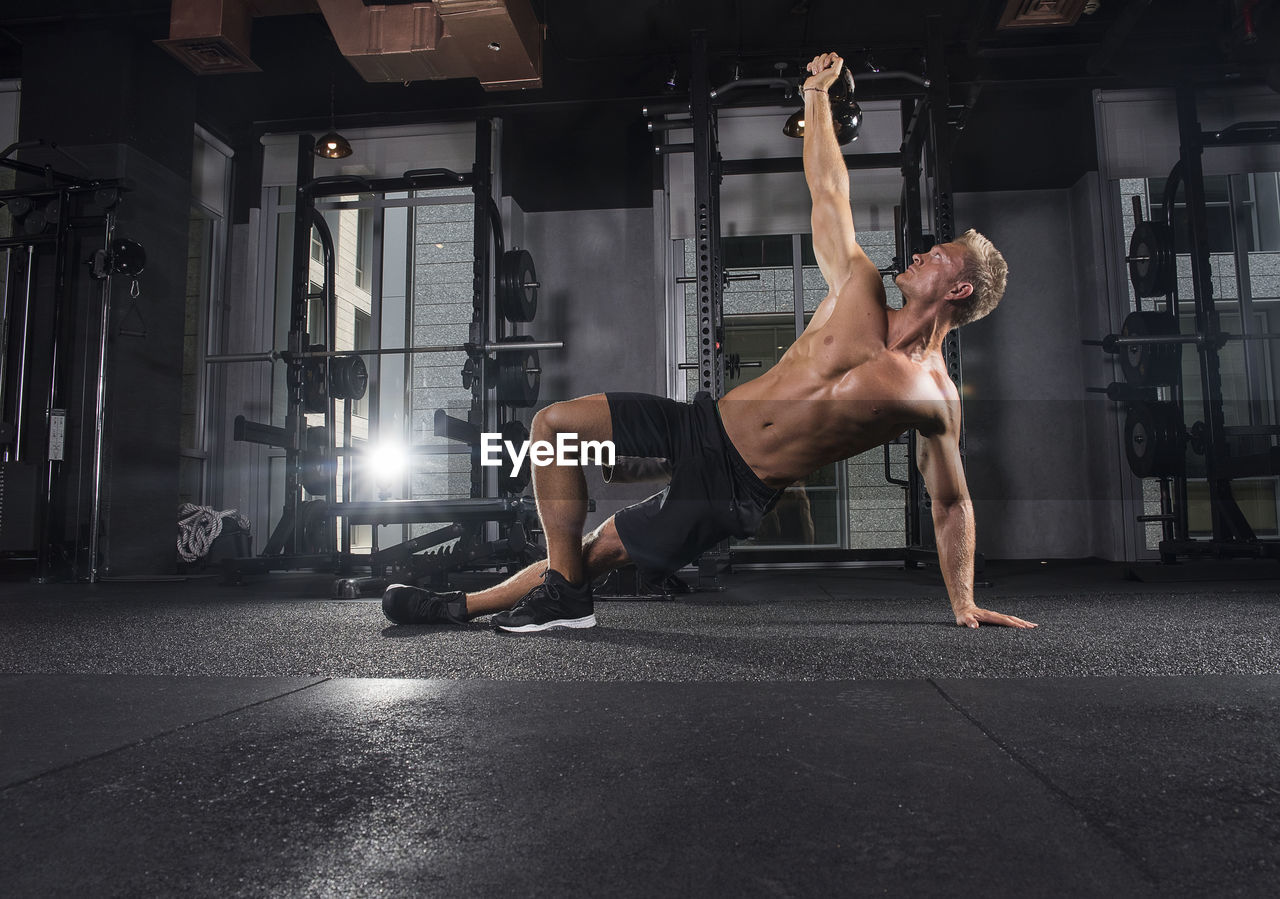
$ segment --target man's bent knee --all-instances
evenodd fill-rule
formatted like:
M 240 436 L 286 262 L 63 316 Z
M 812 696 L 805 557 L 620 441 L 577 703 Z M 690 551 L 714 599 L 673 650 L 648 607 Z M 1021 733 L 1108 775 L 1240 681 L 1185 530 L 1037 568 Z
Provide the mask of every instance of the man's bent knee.
M 534 415 L 531 430 L 531 438 L 535 440 L 553 440 L 556 434 L 573 433 L 583 440 L 607 440 L 612 438 L 611 415 L 607 400 L 602 393 L 572 400 L 557 402 L 545 407 Z

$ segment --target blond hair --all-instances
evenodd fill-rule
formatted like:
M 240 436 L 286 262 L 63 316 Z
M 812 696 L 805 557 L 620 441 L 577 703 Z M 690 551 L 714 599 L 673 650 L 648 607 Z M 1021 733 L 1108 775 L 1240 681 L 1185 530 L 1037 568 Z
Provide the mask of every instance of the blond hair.
M 988 238 L 972 228 L 953 241 L 961 246 L 965 254 L 965 265 L 958 279 L 972 284 L 972 294 L 953 305 L 952 327 L 959 327 L 982 318 L 991 312 L 1000 302 L 1006 287 L 1008 267 L 1005 259 Z

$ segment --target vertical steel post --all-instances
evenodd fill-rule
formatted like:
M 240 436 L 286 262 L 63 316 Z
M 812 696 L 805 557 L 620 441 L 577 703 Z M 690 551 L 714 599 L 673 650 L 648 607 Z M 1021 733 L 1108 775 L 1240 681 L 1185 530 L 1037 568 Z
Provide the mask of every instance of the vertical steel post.
M 698 304 L 698 329 L 699 389 L 717 397 L 723 394 L 724 372 L 720 346 L 723 340 L 723 274 L 721 265 L 719 191 L 722 175 L 708 67 L 706 31 L 694 31 L 689 82 L 693 138 L 693 169 L 695 205 L 696 281 Z
M 30 320 L 32 304 L 31 292 L 32 288 L 35 253 L 35 244 L 27 244 L 27 262 L 24 285 L 22 332 L 17 372 L 18 378 L 15 407 L 14 461 L 22 461 L 22 437 L 24 429 L 24 413 L 27 363 L 30 337 Z
M 91 489 L 91 506 L 89 528 L 89 566 L 88 581 L 95 584 L 99 576 L 99 550 L 101 523 L 101 484 L 105 429 L 106 385 L 110 324 L 112 279 L 109 271 L 101 283 L 101 306 L 95 401 L 94 440 Z M 115 213 L 107 212 L 104 245 L 109 248 L 115 221 Z
M 63 189 L 59 192 L 58 237 L 56 244 L 55 283 L 52 313 L 49 370 L 49 385 L 43 419 L 45 458 L 39 469 L 39 501 L 36 506 L 35 533 L 39 542 L 37 550 L 37 581 L 43 582 L 50 577 L 52 568 L 52 535 L 54 491 L 58 460 L 53 459 L 52 427 L 61 389 L 61 370 L 66 367 L 66 359 L 70 354 L 71 339 L 63 350 L 63 320 L 69 313 L 67 307 L 72 301 L 67 292 L 68 267 L 71 253 L 68 245 L 72 239 L 71 212 L 71 194 Z M 108 250 L 113 221 L 112 214 L 108 211 L 105 222 L 104 250 Z M 100 519 L 95 516 L 92 533 L 97 533 Z M 95 481 L 95 498 L 99 488 Z
M 490 230 L 498 223 L 491 221 L 492 193 L 492 123 L 487 119 L 479 119 L 476 124 L 475 151 L 472 185 L 474 201 L 473 224 L 473 312 L 470 336 L 471 342 L 483 345 L 490 336 L 490 272 L 493 261 Z M 488 424 L 487 396 L 490 386 L 483 358 L 478 358 L 476 373 L 472 383 L 472 400 L 468 421 L 483 432 Z M 476 499 L 486 495 L 485 470 L 472 456 L 470 495 Z
M 310 248 L 314 201 L 311 191 L 311 183 L 314 179 L 314 140 L 307 134 L 301 134 L 298 141 L 292 257 L 292 280 L 288 350 L 298 355 L 307 349 L 307 317 L 310 288 Z M 306 421 L 303 413 L 304 393 L 301 361 L 292 357 L 286 364 L 286 386 L 288 396 L 285 429 L 290 435 L 293 446 L 287 450 L 284 516 L 292 521 L 289 546 L 289 553 L 300 554 L 303 549 L 303 523 L 301 519 L 301 454 L 306 446 Z
M 1205 456 L 1214 541 L 1221 542 L 1253 541 L 1255 535 L 1234 499 L 1229 478 L 1221 477 L 1221 466 L 1228 459 L 1229 449 L 1226 441 L 1219 353 L 1214 338 L 1220 333 L 1218 316 L 1214 307 L 1208 241 L 1208 229 L 1202 166 L 1203 139 L 1197 113 L 1194 89 L 1183 84 L 1178 88 L 1176 98 L 1181 151 L 1180 159 L 1183 171 L 1190 237 L 1190 248 L 1195 310 L 1196 332 L 1208 338 L 1197 344 L 1202 385 L 1202 397 L 1205 428 Z
M 10 299 L 13 294 L 13 265 L 14 247 L 7 247 L 4 251 L 5 255 L 4 274 L 4 288 L 3 297 L 0 301 L 0 420 L 3 419 L 8 372 L 11 305 Z M 9 454 L 6 450 L 4 456 L 6 460 Z

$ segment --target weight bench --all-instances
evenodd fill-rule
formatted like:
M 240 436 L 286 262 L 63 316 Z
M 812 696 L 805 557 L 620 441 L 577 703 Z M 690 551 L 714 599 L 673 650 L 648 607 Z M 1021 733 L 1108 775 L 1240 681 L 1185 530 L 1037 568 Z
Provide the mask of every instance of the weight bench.
M 340 598 L 357 598 L 367 591 L 384 589 L 393 578 L 414 583 L 429 580 L 436 586 L 444 586 L 447 573 L 481 560 L 494 567 L 507 566 L 513 571 L 543 558 L 546 552 L 532 535 L 538 524 L 535 500 L 530 496 L 439 500 L 396 500 L 335 503 L 328 507 L 328 516 L 358 525 L 384 525 L 443 522 L 447 524 L 394 546 L 374 550 L 369 557 L 371 576 L 362 578 L 346 577 L 335 580 L 334 595 Z M 487 542 L 480 535 L 480 529 L 487 521 L 504 525 L 505 537 Z M 442 544 L 456 540 L 455 545 L 445 548 Z M 595 504 L 593 499 L 587 507 L 594 512 Z
M 346 502 L 329 504 L 328 513 L 331 518 L 341 517 L 350 524 L 363 525 L 383 525 L 440 522 L 471 523 L 493 521 L 508 523 L 516 521 L 521 515 L 536 514 L 536 507 L 532 498 L 484 498 L 457 500 L 395 500 Z

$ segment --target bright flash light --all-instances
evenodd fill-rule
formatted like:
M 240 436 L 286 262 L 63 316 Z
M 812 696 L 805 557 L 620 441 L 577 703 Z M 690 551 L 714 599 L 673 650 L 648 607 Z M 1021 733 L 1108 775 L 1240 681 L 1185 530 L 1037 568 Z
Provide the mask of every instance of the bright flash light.
M 403 444 L 392 441 L 384 441 L 371 446 L 366 454 L 366 463 L 373 476 L 381 483 L 387 483 L 399 480 L 407 471 L 409 460 L 408 450 Z

